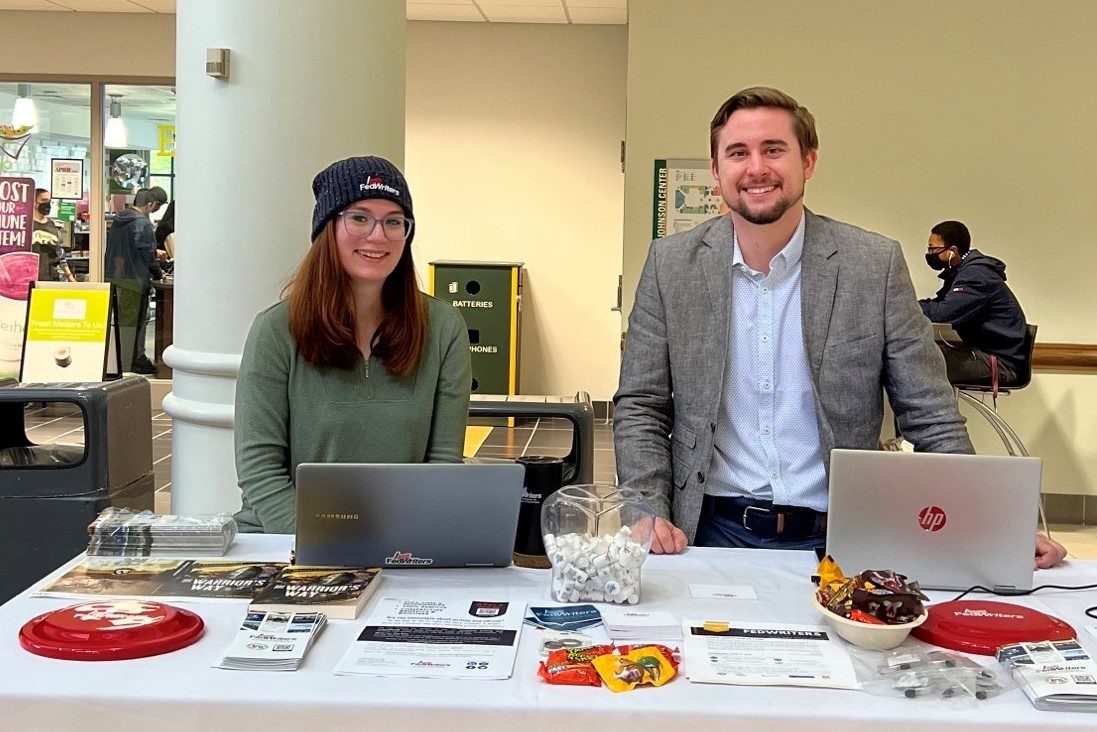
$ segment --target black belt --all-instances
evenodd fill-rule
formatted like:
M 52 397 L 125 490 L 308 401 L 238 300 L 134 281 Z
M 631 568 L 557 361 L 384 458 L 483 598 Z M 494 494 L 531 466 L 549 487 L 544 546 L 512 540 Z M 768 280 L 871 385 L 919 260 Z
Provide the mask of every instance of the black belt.
M 705 495 L 703 500 L 715 513 L 726 519 L 739 523 L 745 528 L 762 538 L 774 538 L 795 539 L 808 537 L 825 531 L 827 515 L 808 508 L 791 506 L 776 506 L 771 502 L 732 497 Z

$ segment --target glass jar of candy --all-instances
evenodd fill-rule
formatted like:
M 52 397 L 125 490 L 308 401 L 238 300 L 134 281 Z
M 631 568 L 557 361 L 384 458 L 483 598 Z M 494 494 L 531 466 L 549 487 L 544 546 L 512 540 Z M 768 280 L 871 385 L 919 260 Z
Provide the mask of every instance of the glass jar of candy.
M 641 567 L 648 554 L 653 537 L 654 513 L 649 503 L 640 492 L 611 485 L 569 485 L 555 492 L 543 504 L 541 518 L 544 546 L 552 567 L 552 598 L 559 602 L 606 602 L 632 605 L 640 601 Z

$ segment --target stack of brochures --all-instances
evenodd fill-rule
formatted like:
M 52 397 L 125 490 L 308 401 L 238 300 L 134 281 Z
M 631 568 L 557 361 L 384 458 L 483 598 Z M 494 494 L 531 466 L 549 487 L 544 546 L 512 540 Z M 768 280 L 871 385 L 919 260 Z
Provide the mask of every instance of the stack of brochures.
M 223 556 L 233 542 L 237 531 L 237 524 L 230 513 L 200 516 L 157 515 L 150 511 L 136 512 L 130 509 L 110 507 L 106 509 L 88 526 L 89 542 L 87 552 L 88 556 L 112 556 L 129 557 L 152 556 Z
M 1047 641 L 1035 643 L 1021 643 L 1004 646 L 997 651 L 997 659 L 1011 668 L 1015 677 L 1035 707 L 1041 710 L 1082 711 L 1097 712 L 1097 665 L 1081 647 L 1076 639 L 1060 641 Z
M 671 613 L 664 611 L 641 611 L 636 609 L 612 607 L 607 606 L 601 609 L 602 619 L 608 634 L 613 640 L 664 640 L 681 638 L 681 621 Z
M 233 670 L 293 671 L 298 669 L 316 637 L 326 624 L 326 616 L 322 613 L 293 613 L 248 611 L 241 627 L 230 646 L 216 667 Z

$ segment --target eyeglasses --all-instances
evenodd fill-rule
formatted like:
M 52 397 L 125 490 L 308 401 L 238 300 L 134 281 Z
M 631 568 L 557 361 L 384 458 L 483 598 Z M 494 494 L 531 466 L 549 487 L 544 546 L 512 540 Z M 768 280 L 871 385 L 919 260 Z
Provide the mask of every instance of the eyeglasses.
M 414 223 L 413 219 L 402 216 L 394 215 L 379 219 L 364 211 L 344 211 L 337 214 L 342 220 L 346 233 L 350 236 L 363 239 L 369 237 L 380 223 L 384 238 L 392 241 L 404 241 L 410 237 Z

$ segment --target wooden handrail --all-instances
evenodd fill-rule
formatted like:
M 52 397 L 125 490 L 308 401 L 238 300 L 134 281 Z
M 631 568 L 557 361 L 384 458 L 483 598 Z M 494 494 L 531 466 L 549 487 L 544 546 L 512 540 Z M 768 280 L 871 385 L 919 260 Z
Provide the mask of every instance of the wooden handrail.
M 1043 343 L 1037 342 L 1034 347 L 1033 360 L 1033 370 L 1042 371 L 1068 370 L 1074 372 L 1097 372 L 1097 344 Z

